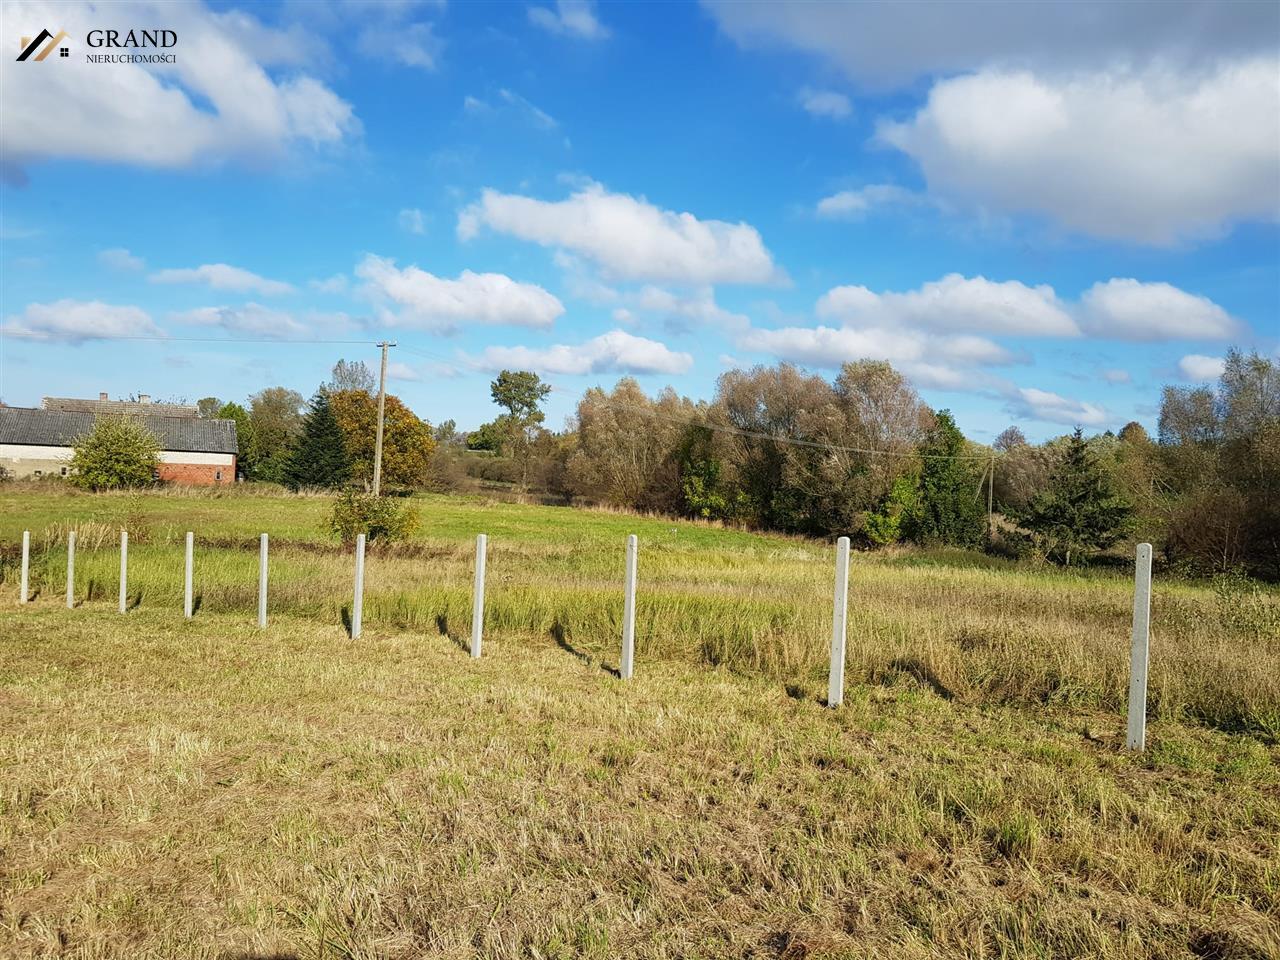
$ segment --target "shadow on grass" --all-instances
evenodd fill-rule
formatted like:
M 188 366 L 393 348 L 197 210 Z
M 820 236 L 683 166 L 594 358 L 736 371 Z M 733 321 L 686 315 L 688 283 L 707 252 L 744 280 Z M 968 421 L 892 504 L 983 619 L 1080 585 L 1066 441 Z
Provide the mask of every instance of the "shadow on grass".
M 192 616 L 199 612 L 202 606 L 203 600 L 203 593 L 198 593 L 194 595 L 192 605 Z
M 955 694 L 941 682 L 933 670 L 916 657 L 900 657 L 889 663 L 889 671 L 904 674 L 913 678 L 919 683 L 929 687 L 936 694 L 942 698 L 948 700 L 954 699 Z
M 449 621 L 447 613 L 436 614 L 435 621 L 436 627 L 440 635 L 445 637 L 449 640 L 462 651 L 470 656 L 470 648 L 469 643 L 462 637 L 460 633 L 451 632 L 449 628 Z
M 348 636 L 350 638 L 352 634 L 353 626 L 351 609 L 350 605 L 343 604 L 340 613 L 340 618 L 342 625 Z
M 138 590 L 131 598 L 126 597 L 126 610 L 134 610 L 141 606 L 144 594 L 142 590 Z
M 620 669 L 597 661 L 594 655 L 575 647 L 567 638 L 567 629 L 561 621 L 555 620 L 548 632 L 558 647 L 588 665 L 597 664 L 601 670 L 616 678 L 621 678 Z

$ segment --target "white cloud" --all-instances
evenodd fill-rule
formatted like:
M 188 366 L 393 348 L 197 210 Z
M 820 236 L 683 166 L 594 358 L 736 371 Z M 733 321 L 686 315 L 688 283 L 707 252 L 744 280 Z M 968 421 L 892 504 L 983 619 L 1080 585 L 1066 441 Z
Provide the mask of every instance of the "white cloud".
M 479 365 L 486 369 L 522 368 L 550 374 L 577 375 L 608 373 L 657 374 L 682 374 L 691 368 L 694 359 L 688 353 L 674 352 L 660 342 L 635 336 L 618 328 L 580 344 L 533 348 L 522 346 L 504 347 L 496 346 L 485 348 L 479 360 Z
M 737 344 L 740 349 L 770 354 L 780 359 L 812 367 L 839 368 L 843 363 L 867 359 L 888 361 L 900 369 L 919 386 L 951 390 L 975 390 L 993 386 L 997 382 L 977 368 L 982 366 L 1012 363 L 1017 358 L 998 344 L 973 336 L 939 337 L 913 330 L 877 328 L 836 328 L 820 325 L 816 327 L 787 327 L 771 329 L 753 329 L 738 337 Z
M 1030 287 L 1016 281 L 994 282 L 983 277 L 965 278 L 958 274 L 951 274 L 913 291 L 876 293 L 863 286 L 843 286 L 834 288 L 820 298 L 816 309 L 819 317 L 839 319 L 847 326 L 913 327 L 946 331 L 979 331 L 983 333 L 1067 337 L 1078 335 L 1078 327 L 1052 289 L 1046 285 Z
M 360 31 L 357 38 L 357 47 L 362 54 L 379 59 L 389 57 L 402 65 L 421 68 L 428 71 L 435 70 L 444 44 L 434 33 L 433 25 L 426 22 L 401 23 L 392 20 L 372 24 Z M 374 5 L 366 4 L 366 10 Z
M 1012 415 L 1025 419 L 1031 419 L 1073 426 L 1101 426 L 1109 422 L 1110 416 L 1103 407 L 1087 402 L 1066 398 L 1054 393 L 1034 388 L 1015 388 L 1011 393 L 1006 408 Z
M 627 299 L 636 309 L 665 316 L 670 320 L 675 319 L 701 325 L 712 325 L 728 331 L 746 330 L 750 325 L 749 318 L 721 307 L 715 300 L 713 288 L 707 287 L 699 288 L 686 295 L 675 294 L 668 290 L 651 285 L 647 285 Z
M 465 269 L 456 280 L 438 277 L 415 266 L 397 268 L 393 260 L 367 255 L 354 272 L 365 284 L 365 293 L 377 301 L 389 301 L 399 308 L 398 314 L 388 312 L 383 319 L 401 325 L 443 331 L 454 331 L 460 324 L 511 325 L 541 328 L 549 327 L 565 310 L 559 299 L 538 285 L 518 282 L 503 274 L 490 273 L 478 274 Z
M 1205 297 L 1188 293 L 1164 282 L 1143 283 L 1131 278 L 1117 278 L 1093 285 L 1081 298 L 1081 310 L 1085 328 L 1095 336 L 1126 340 L 1145 341 L 1191 339 L 1227 339 L 1241 332 L 1241 325 L 1221 307 Z
M 308 286 L 312 289 L 324 294 L 340 294 L 346 292 L 350 282 L 345 274 L 335 274 L 325 279 L 313 279 L 308 281 Z
M 16 62 L 13 56 L 0 57 L 0 112 L 5 118 L 0 138 L 7 179 L 22 180 L 24 166 L 44 159 L 63 158 L 173 169 L 240 159 L 257 164 L 286 157 L 294 144 L 331 145 L 359 132 L 351 105 L 314 78 L 296 72 L 275 79 L 267 69 L 281 59 L 290 60 L 295 40 L 242 12 L 214 13 L 198 3 L 123 2 L 108 4 L 82 2 L 12 2 L 5 5 L 6 24 L 47 24 L 68 33 L 77 50 L 69 59 L 37 65 Z M 162 25 L 180 36 L 177 63 L 158 66 L 131 64 L 100 65 L 84 61 L 82 40 L 92 28 L 130 29 L 141 24 Z
M 593 260 L 611 277 L 694 283 L 764 283 L 778 279 L 779 273 L 755 228 L 746 223 L 699 219 L 691 214 L 663 210 L 640 198 L 608 192 L 602 185 L 590 183 L 565 200 L 552 202 L 485 189 L 480 200 L 460 212 L 457 229 L 460 239 L 470 240 L 484 227 L 542 245 L 569 250 Z
M 878 137 L 916 159 L 932 193 L 979 209 L 1044 216 L 1075 231 L 1106 238 L 1161 245 L 1218 233 L 1238 220 L 1275 221 L 1280 215 L 1280 61 L 1272 55 L 1187 74 L 1156 67 L 1140 74 L 1126 69 L 1048 78 L 1023 71 L 988 70 L 935 83 L 923 108 L 908 122 L 882 124 Z
M 151 274 L 149 280 L 155 283 L 204 283 L 214 289 L 236 292 L 251 292 L 263 295 L 277 295 L 291 292 L 295 289 L 287 283 L 262 277 L 247 270 L 221 263 L 201 265 L 195 268 L 165 269 Z
M 744 47 L 785 47 L 809 52 L 831 61 L 860 83 L 877 87 L 904 86 L 921 77 L 974 70 L 991 64 L 1016 65 L 1036 64 L 1040 69 L 1056 71 L 1105 67 L 1120 61 L 1140 68 L 1158 60 L 1175 68 L 1202 67 L 1228 57 L 1273 50 L 1280 27 L 1280 14 L 1274 4 L 1229 3 L 1201 0 L 1176 4 L 1116 3 L 1105 0 L 1025 4 L 986 0 L 959 4 L 945 0 L 920 0 L 911 4 L 744 3 L 733 0 L 703 0 L 723 31 Z
M 848 97 L 838 92 L 827 90 L 814 89 L 805 87 L 799 93 L 799 103 L 809 114 L 836 119 L 845 119 L 852 115 L 852 105 Z
M 1179 372 L 1184 379 L 1195 382 L 1207 382 L 1217 380 L 1225 370 L 1225 362 L 1223 358 L 1192 354 L 1181 358 L 1178 364 Z
M 1102 379 L 1106 382 L 1114 385 L 1130 383 L 1132 378 L 1129 372 L 1123 369 L 1106 369 L 1101 372 Z
M 416 235 L 421 235 L 425 233 L 424 215 L 421 210 L 414 208 L 401 209 L 398 215 L 398 224 L 401 230 Z
M 593 3 L 588 0 L 557 0 L 554 10 L 546 7 L 530 7 L 527 12 L 530 22 L 553 33 L 591 40 L 606 39 L 611 33 L 596 17 Z
M 240 305 L 204 307 L 170 314 L 170 320 L 175 323 L 188 326 L 216 327 L 231 333 L 274 339 L 304 339 L 317 334 L 349 330 L 356 324 L 347 314 L 310 311 L 300 314 L 268 307 L 252 302 Z
M 142 258 L 134 255 L 124 248 L 111 248 L 100 251 L 97 256 L 98 261 L 109 268 L 124 272 L 134 272 L 143 270 L 146 264 Z
M 95 301 L 81 301 L 63 299 L 49 304 L 32 303 L 20 314 L 9 317 L 3 328 L 4 335 L 39 340 L 61 341 L 79 344 L 88 341 L 140 337 L 163 337 L 165 333 L 154 324 L 147 312 L 135 306 L 118 306 Z
M 389 379 L 394 380 L 410 382 L 420 381 L 422 377 L 419 371 L 407 364 L 397 361 L 389 361 L 387 369 L 387 375 Z
M 534 125 L 544 130 L 552 130 L 558 127 L 558 122 L 550 115 L 522 96 L 504 88 L 499 90 L 499 95 L 503 101 L 520 111 Z
M 914 206 L 929 205 L 932 201 L 926 196 L 892 184 L 871 184 L 854 190 L 843 190 L 821 199 L 815 208 L 819 217 L 830 219 L 860 219 L 876 208 L 888 206 Z

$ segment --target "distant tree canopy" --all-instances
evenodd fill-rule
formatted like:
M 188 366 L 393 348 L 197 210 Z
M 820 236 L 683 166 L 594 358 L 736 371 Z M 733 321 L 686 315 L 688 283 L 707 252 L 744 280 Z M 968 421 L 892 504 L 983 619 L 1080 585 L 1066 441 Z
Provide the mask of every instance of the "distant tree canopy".
M 313 396 L 303 422 L 303 428 L 285 471 L 285 483 L 293 489 L 308 488 L 340 488 L 349 481 L 351 474 L 351 463 L 347 453 L 344 435 L 332 410 L 328 393 L 322 388 Z
M 981 544 L 984 531 L 985 505 L 980 498 L 980 470 L 972 456 L 966 456 L 965 440 L 949 411 L 943 410 L 936 413 L 934 427 L 927 435 L 920 449 L 922 461 L 918 495 L 907 521 L 907 534 L 913 540 L 922 544 L 945 544 L 972 547 Z
M 148 486 L 152 483 L 159 464 L 159 445 L 155 436 L 136 420 L 118 417 L 105 417 L 97 419 L 91 431 L 76 442 L 71 462 L 72 482 L 79 486 L 96 491 Z
M 1132 508 L 1117 492 L 1112 477 L 1093 455 L 1078 427 L 1068 441 L 1063 455 L 1049 476 L 1047 485 L 1032 497 L 1027 505 L 1017 516 L 1018 521 L 1036 537 L 1045 553 L 1067 565 L 1113 545 L 1127 533 L 1132 519 Z
M 413 488 L 423 486 L 428 482 L 430 461 L 436 442 L 429 424 L 419 419 L 398 397 L 388 394 L 386 398 L 382 469 L 382 481 L 385 486 Z M 369 487 L 372 483 L 376 444 L 377 398 L 362 390 L 350 390 L 333 393 L 328 400 L 342 435 L 350 463 L 352 481 Z
M 295 444 L 302 431 L 302 411 L 306 402 L 298 392 L 281 387 L 273 387 L 261 391 L 250 398 L 249 420 L 251 425 L 248 447 L 241 446 L 246 474 L 250 479 L 279 483 L 285 482 L 285 473 Z
M 377 389 L 377 381 L 373 373 L 363 361 L 348 361 L 341 358 L 332 368 L 330 381 L 323 387 L 330 393 L 350 391 L 361 391 L 372 394 Z
M 198 400 L 196 405 L 198 415 L 202 418 L 213 418 L 217 416 L 219 409 L 224 405 L 219 398 L 210 396 Z
M 1018 426 L 1007 427 L 988 448 L 965 440 L 949 411 L 931 411 L 904 377 L 885 362 L 846 363 L 832 381 L 787 364 L 730 370 L 719 378 L 713 400 L 696 402 L 669 389 L 648 395 L 633 377 L 586 390 L 566 431 L 554 433 L 543 428 L 549 386 L 531 371 L 502 371 L 489 386 L 501 415 L 464 436 L 449 419 L 434 431 L 395 397 L 388 397 L 383 476 L 389 486 L 477 490 L 479 483 L 525 490 L 532 486 L 544 495 L 824 537 L 847 535 L 866 548 L 901 541 L 974 547 L 986 543 L 986 472 L 994 460 L 992 549 L 1074 565 L 1106 550 L 1130 554 L 1135 537 L 1153 542 L 1160 560 L 1196 575 L 1237 570 L 1280 581 L 1280 375 L 1275 359 L 1231 349 L 1216 385 L 1165 388 L 1154 437 L 1137 421 L 1087 439 L 1081 431 L 1032 443 Z M 248 409 L 225 403 L 215 413 L 236 420 L 243 467 L 251 478 L 303 483 L 302 464 L 320 463 L 339 447 L 315 398 L 304 419 L 299 394 L 274 387 L 252 396 Z M 339 363 L 332 382 L 362 385 L 326 394 L 356 484 L 371 483 L 377 406 L 368 369 L 357 363 Z M 335 459 L 323 483 L 342 474 Z
M 514 458 L 519 465 L 521 473 L 521 488 L 527 486 L 531 453 L 545 417 L 540 405 L 551 392 L 551 386 L 543 383 L 537 374 L 532 372 L 503 370 L 490 384 L 491 397 L 496 404 L 508 412 L 493 423 L 493 432 L 502 436 L 501 448 Z

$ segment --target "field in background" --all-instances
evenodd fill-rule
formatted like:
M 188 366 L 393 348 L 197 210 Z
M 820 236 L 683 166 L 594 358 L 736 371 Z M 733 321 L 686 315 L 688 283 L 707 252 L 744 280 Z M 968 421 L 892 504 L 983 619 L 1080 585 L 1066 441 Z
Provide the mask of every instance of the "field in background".
M 829 647 L 833 550 L 828 545 L 668 519 L 447 497 L 418 499 L 423 523 L 413 541 L 369 554 L 364 628 L 462 636 L 469 631 L 475 533 L 489 534 L 487 635 L 552 643 L 615 665 L 619 644 L 624 539 L 634 531 L 641 541 L 637 635 L 638 669 L 658 658 L 700 663 L 773 679 L 801 698 L 824 696 Z M 855 555 L 851 566 L 848 682 L 923 685 L 942 696 L 973 703 L 1012 703 L 1124 711 L 1133 584 L 1127 571 L 1071 572 L 1021 569 L 977 553 L 913 551 Z M 352 554 L 322 532 L 329 500 L 248 492 L 93 496 L 56 489 L 39 493 L 0 490 L 0 600 L 16 596 L 16 547 L 24 528 L 32 531 L 38 605 L 61 604 L 65 588 L 65 534 L 72 524 L 78 529 L 77 596 L 110 616 L 118 591 L 118 529 L 130 530 L 130 603 L 181 615 L 182 538 L 196 531 L 196 614 L 256 615 L 257 534 L 271 535 L 271 611 L 336 625 L 343 622 L 352 599 Z M 1150 707 L 1157 720 L 1185 719 L 1274 741 L 1280 734 L 1280 593 L 1240 584 L 1219 589 L 1157 578 L 1154 590 Z

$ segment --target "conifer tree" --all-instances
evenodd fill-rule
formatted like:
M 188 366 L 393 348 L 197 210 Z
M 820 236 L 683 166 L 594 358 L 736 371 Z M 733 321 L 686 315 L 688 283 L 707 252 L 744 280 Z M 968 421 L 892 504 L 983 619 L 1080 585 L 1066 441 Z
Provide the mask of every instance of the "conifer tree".
M 918 543 L 973 547 L 982 544 L 985 525 L 984 516 L 985 506 L 976 495 L 980 475 L 970 459 L 965 459 L 965 439 L 948 410 L 936 412 L 936 424 L 919 450 L 922 457 L 919 492 L 905 525 L 908 537 Z
M 1112 479 L 1092 454 L 1079 427 L 1069 439 L 1063 459 L 1050 475 L 1047 487 L 1033 497 L 1017 520 L 1040 540 L 1048 555 L 1068 565 L 1086 555 L 1112 546 L 1128 531 L 1132 517 L 1131 506 L 1116 494 Z
M 350 479 L 351 467 L 342 432 L 331 408 L 328 393 L 322 388 L 313 396 L 303 422 L 303 428 L 286 468 L 285 481 L 290 488 L 336 488 L 345 485 Z

